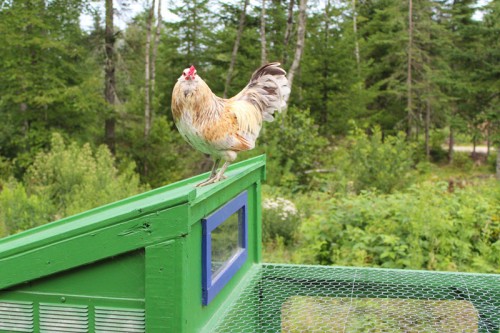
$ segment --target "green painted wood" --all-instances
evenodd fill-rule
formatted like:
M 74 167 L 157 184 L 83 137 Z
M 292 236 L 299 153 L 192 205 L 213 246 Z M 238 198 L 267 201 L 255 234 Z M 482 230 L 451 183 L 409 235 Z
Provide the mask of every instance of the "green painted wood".
M 182 299 L 184 296 L 184 287 L 186 275 L 185 270 L 188 263 L 185 252 L 186 242 L 183 236 L 182 238 L 146 247 L 146 318 L 147 332 L 155 333 L 168 332 L 185 332 L 183 317 L 185 310 L 182 306 Z
M 145 295 L 145 252 L 141 249 L 136 251 L 130 252 L 116 257 L 112 257 L 92 264 L 82 266 L 30 282 L 21 285 L 12 289 L 17 293 L 34 294 L 43 295 L 56 294 L 67 299 L 70 297 L 88 297 L 124 299 L 144 301 Z M 0 291 L 0 295 L 4 295 L 2 291 Z
M 256 249 L 256 256 L 255 261 L 259 263 L 262 261 L 262 198 L 261 181 L 257 181 L 255 188 L 255 199 L 253 204 L 255 211 L 255 219 L 251 221 L 255 224 L 255 236 L 254 240 L 255 244 L 254 245 Z
M 188 227 L 184 218 L 187 213 L 187 205 L 174 207 L 164 211 L 148 215 L 97 230 L 86 232 L 70 238 L 61 238 L 50 243 L 42 242 L 40 247 L 26 252 L 0 259 L 0 264 L 2 268 L 0 272 L 0 289 L 4 288 L 66 270 L 140 248 L 188 233 Z

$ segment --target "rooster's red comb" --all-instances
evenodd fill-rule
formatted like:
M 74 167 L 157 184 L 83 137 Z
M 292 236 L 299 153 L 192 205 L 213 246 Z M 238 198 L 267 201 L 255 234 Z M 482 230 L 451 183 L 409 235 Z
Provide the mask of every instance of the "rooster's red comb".
M 192 76 L 196 70 L 194 66 L 195 65 L 192 65 L 189 70 L 189 71 L 188 75 Z

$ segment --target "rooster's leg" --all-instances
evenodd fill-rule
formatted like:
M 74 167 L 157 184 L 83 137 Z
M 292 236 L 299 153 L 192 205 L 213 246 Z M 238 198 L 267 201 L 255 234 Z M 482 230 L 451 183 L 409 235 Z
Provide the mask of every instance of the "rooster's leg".
M 204 186 L 218 182 L 223 179 L 225 179 L 225 176 L 223 175 L 230 163 L 226 161 L 221 168 L 216 174 L 205 181 L 195 186 L 200 187 Z M 217 164 L 221 161 L 219 160 L 218 159 Z M 216 170 L 216 169 L 217 168 L 213 169 Z
M 219 171 L 215 176 L 213 182 L 217 182 L 223 179 L 225 179 L 225 176 L 223 175 L 230 163 L 231 162 L 226 161 L 223 165 Z
M 219 158 L 214 160 L 213 169 L 212 167 L 211 173 L 209 177 L 209 179 L 213 178 L 215 177 L 217 173 L 217 169 L 220 163 L 221 159 Z
M 211 173 L 208 179 L 196 185 L 197 187 L 201 187 L 206 185 L 211 184 L 215 181 L 212 180 L 216 177 L 217 173 L 217 170 L 218 166 L 220 163 L 221 159 L 219 158 L 214 160 L 214 163 L 212 168 Z

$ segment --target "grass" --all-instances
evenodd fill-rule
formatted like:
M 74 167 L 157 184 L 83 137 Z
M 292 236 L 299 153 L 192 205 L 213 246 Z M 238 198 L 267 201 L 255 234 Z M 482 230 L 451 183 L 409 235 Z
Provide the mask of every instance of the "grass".
M 424 332 L 478 332 L 478 320 L 476 311 L 471 303 L 463 300 L 411 300 L 403 299 L 345 298 L 295 296 L 288 299 L 282 306 L 282 333 L 309 332 L 348 332 L 352 333 L 359 332 L 392 332 L 396 331 L 409 333 Z

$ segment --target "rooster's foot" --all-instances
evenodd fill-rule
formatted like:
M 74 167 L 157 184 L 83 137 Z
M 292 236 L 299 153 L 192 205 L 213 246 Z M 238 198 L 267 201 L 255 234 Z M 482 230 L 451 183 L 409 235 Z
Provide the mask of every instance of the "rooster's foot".
M 221 175 L 221 176 L 216 175 L 216 176 L 210 178 L 196 185 L 196 187 L 202 187 L 208 185 L 213 184 L 222 180 L 226 179 L 226 176 Z
M 230 163 L 226 161 L 219 171 L 220 172 L 218 172 L 214 174 L 215 169 L 212 170 L 212 173 L 210 177 L 205 181 L 197 185 L 196 186 L 196 187 L 200 187 L 215 183 L 225 179 L 227 178 L 224 176 L 224 172 L 225 172 L 229 164 Z

